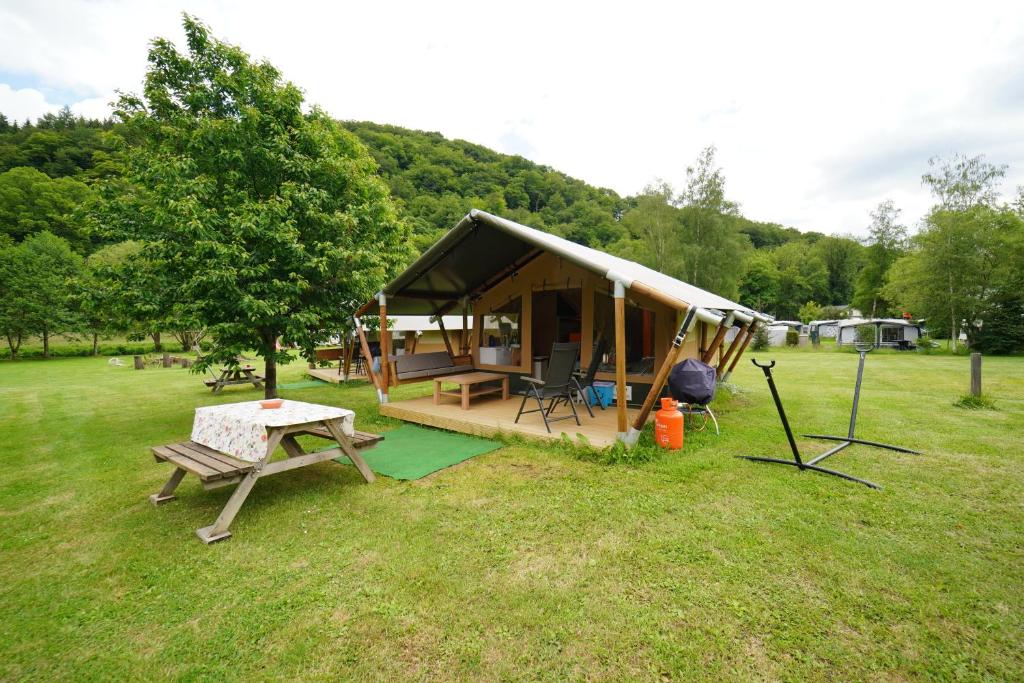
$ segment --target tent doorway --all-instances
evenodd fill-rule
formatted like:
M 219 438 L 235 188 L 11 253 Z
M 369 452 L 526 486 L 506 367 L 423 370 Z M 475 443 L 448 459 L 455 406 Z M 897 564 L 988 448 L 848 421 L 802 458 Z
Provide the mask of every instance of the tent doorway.
M 534 363 L 534 375 L 539 369 L 542 371 L 553 344 L 571 342 L 580 343 L 582 327 L 582 290 L 578 288 L 534 291 L 532 295 L 531 338 Z

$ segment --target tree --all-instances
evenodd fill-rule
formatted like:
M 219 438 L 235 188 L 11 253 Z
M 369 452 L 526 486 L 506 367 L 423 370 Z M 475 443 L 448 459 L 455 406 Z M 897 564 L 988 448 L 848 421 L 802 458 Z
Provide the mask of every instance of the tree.
M 731 297 L 737 296 L 739 284 L 743 271 L 742 262 L 750 247 L 748 239 L 739 232 L 738 205 L 725 198 L 725 179 L 722 170 L 715 165 L 715 146 L 710 146 L 701 151 L 695 165 L 687 168 L 687 186 L 676 201 L 683 209 L 682 228 L 680 232 L 682 255 L 682 278 L 694 285 Z
M 899 261 L 890 274 L 886 292 L 918 315 L 926 315 L 933 330 L 943 329 L 947 321 L 951 349 L 956 349 L 961 323 L 965 322 L 968 339 L 972 344 L 980 340 L 986 322 L 995 320 L 997 328 L 1008 310 L 1012 310 L 1024 284 L 1024 223 L 1011 206 L 996 207 L 1000 181 L 1005 173 L 1005 167 L 988 164 L 982 156 L 969 157 L 956 155 L 948 162 L 933 158 L 929 163 L 934 170 L 923 175 L 922 182 L 930 188 L 937 202 L 925 219 L 921 231 L 913 240 L 911 253 Z M 1011 314 L 1004 327 L 1013 330 L 1015 322 Z
M 971 157 L 956 153 L 950 160 L 944 160 L 939 157 L 932 157 L 928 163 L 933 170 L 922 175 L 922 184 L 928 186 L 938 201 L 937 208 L 948 211 L 965 211 L 975 206 L 995 206 L 999 196 L 999 185 L 1005 174 L 1007 166 L 997 166 L 984 161 L 984 154 Z
M 88 248 L 89 242 L 73 215 L 74 210 L 88 199 L 92 193 L 86 185 L 71 178 L 51 178 L 34 168 L 18 167 L 0 174 L 0 229 L 16 241 L 20 241 L 29 235 L 46 230 L 66 239 L 81 253 Z
M 141 244 L 134 242 L 123 242 L 103 247 L 87 257 L 76 287 L 73 303 L 82 330 L 90 335 L 92 340 L 92 355 L 98 355 L 100 335 L 131 331 L 135 316 L 127 314 L 126 299 L 122 279 L 125 266 L 139 255 Z
M 812 300 L 801 306 L 798 312 L 798 319 L 805 324 L 815 320 L 820 320 L 825 319 L 825 309 L 814 301 Z
M 810 300 L 819 300 L 825 296 L 828 285 L 828 273 L 824 263 L 801 242 L 790 242 L 772 251 L 772 259 L 778 274 L 779 291 L 777 303 L 774 312 L 777 318 L 792 319 L 798 316 L 801 305 Z
M 812 251 L 824 264 L 828 273 L 828 295 L 824 300 L 826 304 L 841 305 L 849 304 L 852 300 L 855 280 L 864 258 L 864 247 L 850 237 L 826 236 L 814 243 Z
M 935 210 L 928 216 L 920 233 L 914 238 L 912 251 L 895 264 L 890 274 L 885 293 L 917 316 L 926 317 L 933 331 L 948 331 L 951 348 L 956 347 L 962 321 L 966 321 L 966 333 L 972 345 L 984 337 L 990 322 L 1011 333 L 1017 326 L 1012 313 L 1024 290 L 1024 220 L 1008 208 L 996 209 L 981 204 L 966 210 Z
M 51 233 L 44 231 L 30 236 L 16 246 L 8 237 L 0 250 L 0 321 L 13 358 L 17 358 L 22 343 L 29 335 L 38 335 L 43 341 L 43 357 L 48 358 L 50 354 L 49 342 L 52 334 L 75 329 L 76 320 L 71 304 L 71 290 L 81 270 L 82 258 L 71 250 L 67 242 Z
M 778 305 L 780 288 L 778 268 L 770 253 L 766 251 L 754 251 L 746 263 L 746 270 L 740 285 L 740 301 L 746 305 L 760 311 L 775 311 Z
M 614 250 L 622 256 L 640 262 L 657 271 L 672 275 L 682 275 L 681 240 L 681 217 L 679 209 L 670 204 L 673 192 L 671 186 L 661 180 L 645 187 L 643 192 L 636 200 L 636 206 L 624 214 L 622 224 L 628 236 L 614 246 Z
M 892 264 L 904 253 L 907 239 L 907 230 L 899 221 L 901 210 L 897 208 L 892 200 L 884 200 L 872 212 L 864 264 L 856 280 L 853 302 L 856 307 L 864 311 L 870 311 L 870 317 L 892 313 L 892 302 L 884 297 L 883 291 L 887 273 Z
M 249 348 L 265 359 L 266 396 L 276 396 L 276 364 L 293 360 L 288 351 L 278 349 L 278 340 L 299 345 L 303 356 L 312 361 L 315 347 L 343 324 L 345 302 L 369 299 L 408 259 L 408 231 L 398 218 L 386 186 L 376 175 L 376 164 L 359 141 L 318 109 L 304 113 L 302 92 L 267 62 L 253 63 L 244 51 L 214 38 L 203 24 L 186 15 L 183 21 L 189 53 L 183 55 L 165 38 L 152 41 L 143 96 L 124 95 L 118 102 L 117 115 L 138 144 L 127 151 L 125 178 L 133 191 L 124 195 L 112 184 L 98 218 L 119 239 L 138 239 L 183 312 L 209 329 L 214 347 L 197 367 L 236 360 L 238 354 Z

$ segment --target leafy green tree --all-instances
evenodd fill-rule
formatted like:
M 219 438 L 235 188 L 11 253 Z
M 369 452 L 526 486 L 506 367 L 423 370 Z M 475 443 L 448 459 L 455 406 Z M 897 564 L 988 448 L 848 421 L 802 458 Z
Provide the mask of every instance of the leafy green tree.
M 133 190 L 129 195 L 107 196 L 100 219 L 121 239 L 138 239 L 180 305 L 210 331 L 214 347 L 199 366 L 234 361 L 238 354 L 250 348 L 266 360 L 266 396 L 276 396 L 276 365 L 293 359 L 286 351 L 278 350 L 278 340 L 298 344 L 307 360 L 312 360 L 315 346 L 344 324 L 346 302 L 369 299 L 408 259 L 408 232 L 399 219 L 386 187 L 376 175 L 377 165 L 359 141 L 316 108 L 304 114 L 302 93 L 267 62 L 253 63 L 242 50 L 212 37 L 205 26 L 187 15 L 183 20 L 189 54 L 182 54 L 165 38 L 152 41 L 143 97 L 125 95 L 119 100 L 117 114 L 138 144 L 127 151 L 126 178 Z
M 853 302 L 856 307 L 874 317 L 893 313 L 893 303 L 885 297 L 883 290 L 889 268 L 905 251 L 907 236 L 907 228 L 898 221 L 902 210 L 897 208 L 892 200 L 884 200 L 872 212 L 864 264 L 856 280 Z
M 812 251 L 824 264 L 828 273 L 828 294 L 824 300 L 826 304 L 841 305 L 849 304 L 852 300 L 855 280 L 864 258 L 864 247 L 852 238 L 835 236 L 824 236 L 813 244 Z
M 737 297 L 743 271 L 743 261 L 750 248 L 749 241 L 739 232 L 738 205 L 725 198 L 725 180 L 723 172 L 715 163 L 715 146 L 710 146 L 701 151 L 695 165 L 687 168 L 687 185 L 676 202 L 683 208 L 681 234 L 683 279 L 695 285 L 728 297 Z
M 930 159 L 931 171 L 923 175 L 922 182 L 930 188 L 937 202 L 926 218 L 921 231 L 914 237 L 911 253 L 898 262 L 889 275 L 886 293 L 916 315 L 928 317 L 931 329 L 938 331 L 948 326 L 950 345 L 955 350 L 962 322 L 966 322 L 968 341 L 978 342 L 986 320 L 999 320 L 1005 309 L 1012 309 L 1024 283 L 1024 225 L 1019 214 L 1010 207 L 996 207 L 1000 182 L 1007 168 L 986 163 L 983 156 L 968 157 L 956 155 L 949 160 Z
M 812 300 L 801 306 L 798 312 L 798 319 L 805 324 L 810 322 L 813 320 L 820 320 L 825 319 L 825 309 L 814 301 Z
M 745 273 L 740 284 L 740 302 L 759 311 L 772 311 L 777 310 L 780 292 L 780 285 L 778 268 L 772 256 L 768 251 L 759 250 L 753 252 L 747 260 Z
M 80 323 L 80 330 L 91 336 L 92 344 L 92 355 L 98 355 L 100 336 L 118 333 L 132 332 L 136 319 L 136 315 L 129 315 L 120 276 L 127 265 L 139 256 L 142 245 L 136 242 L 121 242 L 100 248 L 85 259 L 84 267 L 79 277 L 72 303 Z
M 802 242 L 790 242 L 772 251 L 772 259 L 778 272 L 779 293 L 774 313 L 777 318 L 786 319 L 795 319 L 799 314 L 800 306 L 806 301 L 823 299 L 828 287 L 828 272 L 823 262 Z
M 43 343 L 43 357 L 48 358 L 50 354 L 50 338 L 55 333 L 74 331 L 77 323 L 71 303 L 71 291 L 81 270 L 82 258 L 71 250 L 66 240 L 44 231 L 29 236 L 21 243 L 16 245 L 8 238 L 4 238 L 0 250 L 0 325 L 8 343 L 12 358 L 16 358 L 24 340 L 30 336 L 39 336 Z
M 939 157 L 932 157 L 928 162 L 931 170 L 922 175 L 922 183 L 930 188 L 937 201 L 937 208 L 948 211 L 966 211 L 976 206 L 995 206 L 999 197 L 999 185 L 1005 174 L 1008 166 L 991 164 L 985 161 L 984 154 L 971 157 L 956 153 L 952 158 L 945 160 Z
M 91 191 L 85 184 L 71 178 L 52 178 L 34 168 L 17 167 L 0 174 L 0 230 L 18 242 L 29 235 L 46 230 L 68 240 L 78 252 L 85 252 L 90 244 L 73 214 L 76 209 L 91 197 Z
M 671 275 L 682 276 L 681 211 L 671 204 L 673 190 L 666 182 L 647 185 L 642 194 L 635 199 L 635 206 L 624 214 L 622 224 L 627 234 L 626 238 L 615 244 L 614 251 L 626 258 L 640 262 L 655 270 Z
M 915 316 L 928 318 L 931 330 L 948 332 L 951 347 L 956 347 L 961 325 L 966 320 L 968 341 L 973 344 L 983 338 L 990 321 L 1010 332 L 1016 327 L 1012 312 L 1024 291 L 1024 220 L 1011 210 L 978 205 L 966 210 L 937 209 L 928 216 L 920 233 L 914 237 L 912 251 L 897 262 L 890 272 L 886 293 Z

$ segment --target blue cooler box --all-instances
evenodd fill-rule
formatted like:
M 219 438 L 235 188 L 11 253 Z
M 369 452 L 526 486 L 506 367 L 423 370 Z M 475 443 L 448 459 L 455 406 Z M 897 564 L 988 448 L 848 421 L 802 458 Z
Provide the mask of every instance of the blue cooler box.
M 600 381 L 595 381 L 592 387 L 587 389 L 586 392 L 588 403 L 592 406 L 600 404 L 601 407 L 607 407 L 614 402 L 615 386 L 614 382 Z

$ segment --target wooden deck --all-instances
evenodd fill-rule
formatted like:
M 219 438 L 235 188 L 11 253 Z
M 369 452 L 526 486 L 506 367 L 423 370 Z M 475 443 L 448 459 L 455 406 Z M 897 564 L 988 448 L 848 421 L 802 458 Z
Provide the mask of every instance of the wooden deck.
M 325 367 L 321 368 L 309 369 L 305 371 L 307 375 L 313 378 L 335 384 L 341 384 L 343 376 L 338 371 L 338 367 Z M 368 381 L 366 374 L 356 374 L 354 373 L 349 375 L 349 381 Z
M 473 401 L 469 410 L 462 410 L 459 401 L 452 399 L 442 399 L 441 405 L 435 405 L 431 396 L 392 402 L 380 406 L 379 410 L 382 415 L 429 426 L 480 436 L 494 436 L 500 433 L 517 433 L 530 438 L 560 439 L 564 431 L 574 441 L 577 434 L 582 434 L 593 446 L 604 447 L 613 444 L 616 438 L 616 412 L 613 406 L 603 410 L 594 406 L 594 419 L 588 415 L 584 406 L 576 405 L 582 426 L 577 426 L 573 420 L 563 420 L 551 424 L 552 433 L 546 432 L 541 416 L 537 413 L 524 415 L 518 424 L 514 422 L 522 397 L 514 395 L 507 399 L 481 397 Z M 556 410 L 556 417 L 565 414 L 567 407 L 563 406 Z

